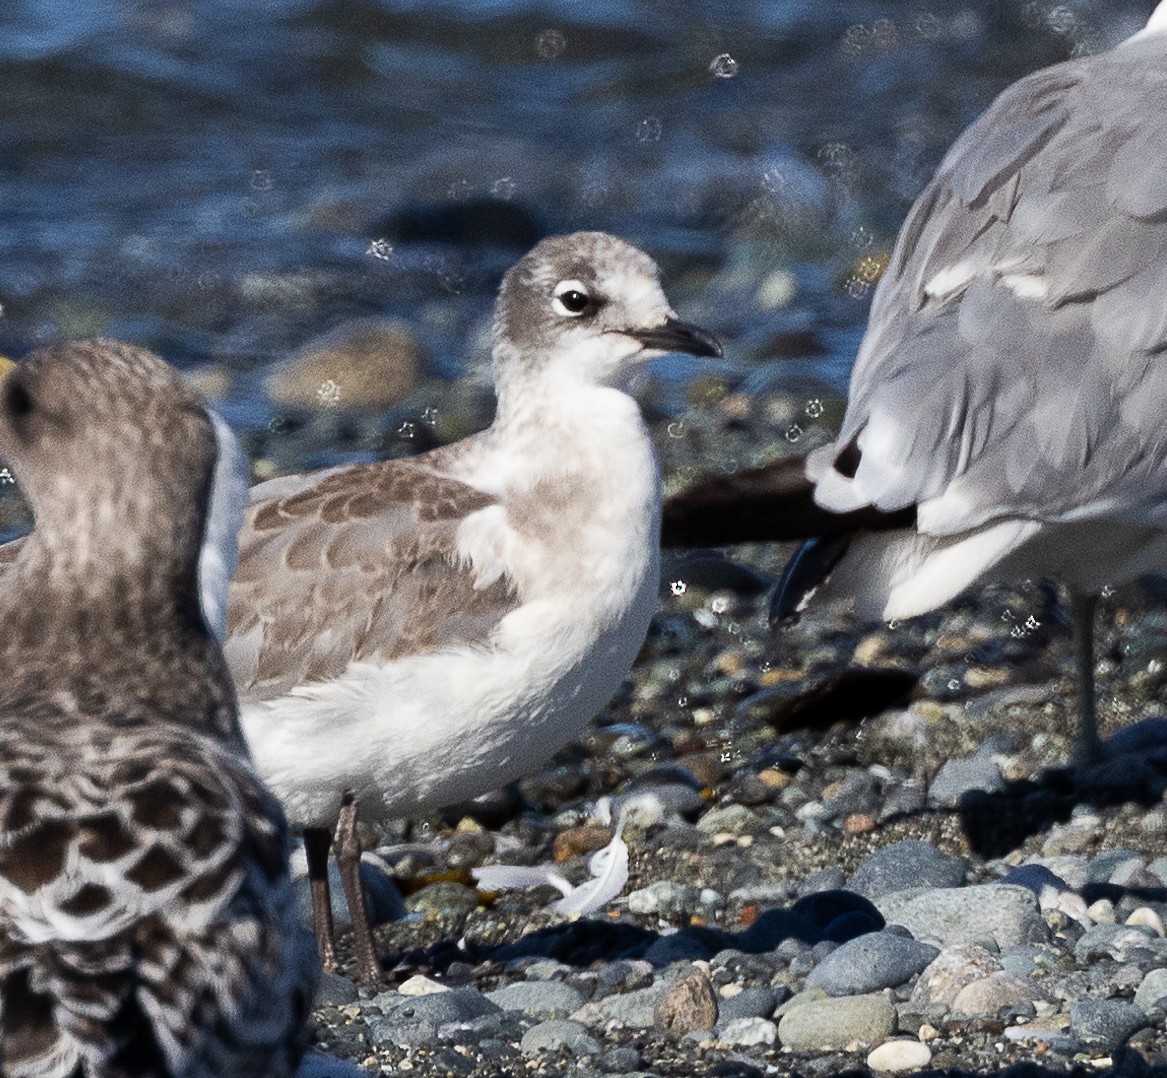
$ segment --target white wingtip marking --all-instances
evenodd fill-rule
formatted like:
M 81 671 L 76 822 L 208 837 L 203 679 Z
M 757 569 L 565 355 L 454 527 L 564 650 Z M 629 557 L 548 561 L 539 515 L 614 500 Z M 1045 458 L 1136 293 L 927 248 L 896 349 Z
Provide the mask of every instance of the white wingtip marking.
M 250 468 L 246 457 L 229 427 L 211 408 L 206 410 L 213 424 L 217 446 L 216 463 L 212 487 L 210 508 L 207 516 L 198 567 L 200 604 L 205 622 L 221 643 L 225 640 L 227 623 L 229 585 L 237 566 L 238 552 L 238 536 L 249 499 Z
M 1132 35 L 1127 41 L 1141 40 L 1149 35 L 1167 32 L 1167 0 L 1160 0 L 1150 17 L 1145 28 Z

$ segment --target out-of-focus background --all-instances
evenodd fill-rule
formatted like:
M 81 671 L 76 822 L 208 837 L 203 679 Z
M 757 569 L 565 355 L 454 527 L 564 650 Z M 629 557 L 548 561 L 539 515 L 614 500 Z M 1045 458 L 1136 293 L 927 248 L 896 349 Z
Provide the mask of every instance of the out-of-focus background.
M 347 0 L 131 0 L 91 5 L 58 0 L 10 0 L 0 7 L 0 349 L 13 357 L 58 338 L 102 333 L 148 345 L 189 371 L 246 435 L 263 472 L 410 451 L 466 433 L 489 417 L 489 393 L 462 378 L 485 358 L 491 301 L 501 272 L 542 235 L 580 228 L 606 228 L 647 248 L 663 265 L 670 295 L 683 316 L 718 331 L 728 343 L 723 365 L 664 360 L 637 388 L 651 417 L 668 423 L 674 442 L 701 428 L 701 409 L 719 406 L 750 428 L 740 455 L 764 458 L 774 438 L 794 443 L 832 420 L 862 331 L 871 291 L 904 213 L 953 139 L 1008 82 L 1037 67 L 1111 46 L 1145 22 L 1151 0 L 798 0 L 622 2 Z M 697 437 L 674 461 L 682 471 L 710 448 Z M 793 394 L 763 408 L 767 393 Z

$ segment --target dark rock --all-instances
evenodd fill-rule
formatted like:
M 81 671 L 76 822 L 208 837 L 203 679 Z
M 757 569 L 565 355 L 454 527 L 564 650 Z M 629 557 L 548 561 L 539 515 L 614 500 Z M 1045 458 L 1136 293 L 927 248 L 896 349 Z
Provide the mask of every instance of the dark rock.
M 883 848 L 865 859 L 858 867 L 850 882 L 850 889 L 872 900 L 893 892 L 918 887 L 955 887 L 964 883 L 965 867 L 962 861 L 942 852 L 927 842 L 913 839 L 906 839 Z
M 937 948 L 887 932 L 875 932 L 848 941 L 826 958 L 807 978 L 807 987 L 819 987 L 832 996 L 860 994 L 898 986 L 924 970 L 940 953 Z
M 1149 1016 L 1139 1007 L 1132 1003 L 1120 1000 L 1079 999 L 1071 1007 L 1071 1029 L 1082 1042 L 1093 1048 L 1112 1053 L 1134 1033 L 1150 1024 Z
M 720 1026 L 741 1018 L 771 1018 L 777 1006 L 777 995 L 771 987 L 752 987 L 744 989 L 736 995 L 720 1001 L 718 1015 L 718 1021 Z

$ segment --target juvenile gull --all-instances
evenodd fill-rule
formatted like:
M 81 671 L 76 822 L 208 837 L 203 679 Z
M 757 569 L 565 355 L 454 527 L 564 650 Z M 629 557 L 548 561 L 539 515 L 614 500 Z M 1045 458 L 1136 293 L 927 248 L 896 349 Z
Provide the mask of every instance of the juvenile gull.
M 493 328 L 493 371 L 499 404 L 492 426 L 476 436 L 405 461 L 364 464 L 277 479 L 254 488 L 231 599 L 226 653 L 239 690 L 243 726 L 260 771 L 304 831 L 318 935 L 326 967 L 336 967 L 326 869 L 334 824 L 341 875 L 353 915 L 359 979 L 373 982 L 380 976 L 359 884 L 356 812 L 375 820 L 411 815 L 470 798 L 532 771 L 578 734 L 621 685 L 640 647 L 657 603 L 660 483 L 652 444 L 634 399 L 610 385 L 629 365 L 666 351 L 720 355 L 715 338 L 675 318 L 648 255 L 603 233 L 579 233 L 543 241 L 505 275 Z
M 110 342 L 87 342 L 40 350 L 0 382 L 0 454 L 19 479 L 33 506 L 37 530 L 15 550 L 0 584 L 0 1071 L 9 1076 L 289 1076 L 295 1072 L 306 1038 L 304 1023 L 318 973 L 311 937 L 296 919 L 283 814 L 250 765 L 237 719 L 233 688 L 199 590 L 217 591 L 222 609 L 246 492 L 246 471 L 234 440 L 162 361 L 147 352 Z
M 848 408 L 837 440 L 798 461 L 786 461 L 685 492 L 665 506 L 663 542 L 671 546 L 819 536 L 788 568 L 778 608 L 791 609 L 819 583 L 816 600 L 833 600 L 869 617 L 903 618 L 931 610 L 975 583 L 1051 575 L 1069 584 L 1079 652 L 1080 752 L 1097 751 L 1093 674 L 1093 612 L 1100 589 L 1167 566 L 1167 196 L 1167 5 L 1159 4 L 1146 28 L 1106 54 L 1056 65 L 1017 81 L 959 138 L 910 212 L 878 290 L 851 380 Z

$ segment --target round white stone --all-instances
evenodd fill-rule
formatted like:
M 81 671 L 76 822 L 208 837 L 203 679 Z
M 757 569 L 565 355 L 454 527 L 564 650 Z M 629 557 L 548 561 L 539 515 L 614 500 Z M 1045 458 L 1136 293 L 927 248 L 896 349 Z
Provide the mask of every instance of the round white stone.
M 930 1063 L 932 1057 L 931 1048 L 917 1040 L 904 1040 L 887 1041 L 872 1050 L 867 1057 L 867 1065 L 871 1070 L 888 1073 L 894 1073 L 922 1068 Z

